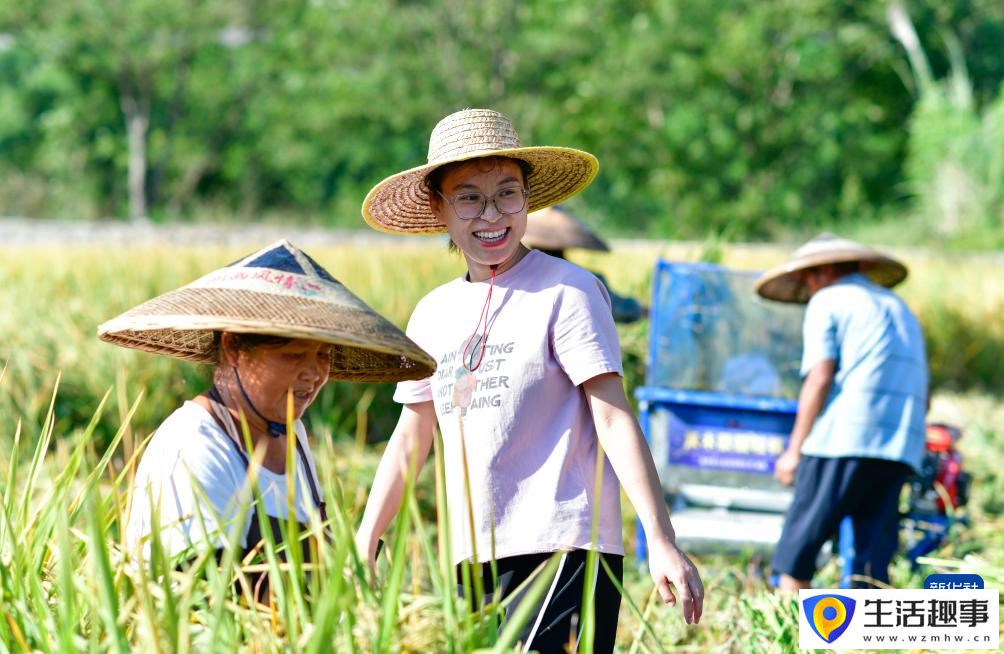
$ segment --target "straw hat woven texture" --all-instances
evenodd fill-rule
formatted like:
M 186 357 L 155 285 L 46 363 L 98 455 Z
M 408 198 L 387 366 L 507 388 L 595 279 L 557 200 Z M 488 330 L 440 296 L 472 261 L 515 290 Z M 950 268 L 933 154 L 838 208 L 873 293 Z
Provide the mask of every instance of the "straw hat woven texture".
M 208 274 L 183 287 L 154 298 L 99 326 L 98 337 L 113 344 L 198 362 L 216 364 L 213 334 L 218 331 L 310 339 L 335 344 L 330 373 L 332 379 L 355 381 L 393 381 L 428 378 L 435 370 L 435 361 L 392 324 L 371 309 L 307 255 L 283 239 L 232 264 Z
M 799 274 L 805 270 L 823 265 L 850 262 L 861 263 L 861 271 L 877 284 L 891 288 L 904 280 L 907 275 L 907 268 L 902 262 L 856 242 L 824 232 L 795 251 L 790 260 L 763 273 L 755 285 L 757 293 L 767 299 L 792 303 L 807 303 L 810 296 L 809 290 Z
M 562 207 L 551 207 L 534 213 L 528 217 L 526 231 L 522 241 L 527 247 L 546 250 L 584 249 L 608 252 L 610 247 L 584 223 Z
M 430 138 L 427 164 L 390 176 L 371 189 L 363 202 L 362 213 L 368 224 L 382 232 L 422 234 L 445 233 L 447 228 L 437 221 L 430 208 L 426 176 L 433 170 L 445 164 L 490 156 L 508 157 L 522 160 L 530 164 L 532 171 L 527 181 L 530 189 L 528 211 L 533 212 L 561 202 L 579 192 L 592 181 L 599 169 L 595 156 L 581 150 L 559 147 L 523 147 L 510 120 L 496 111 L 484 109 L 468 109 L 447 116 L 436 125 Z

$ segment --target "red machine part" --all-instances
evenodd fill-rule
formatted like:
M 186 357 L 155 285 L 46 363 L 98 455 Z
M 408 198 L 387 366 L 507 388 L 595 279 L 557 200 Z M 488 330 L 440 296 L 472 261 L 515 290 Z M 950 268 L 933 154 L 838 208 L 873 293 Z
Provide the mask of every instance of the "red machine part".
M 962 485 L 963 484 L 962 457 L 954 446 L 961 436 L 961 432 L 958 428 L 941 424 L 933 424 L 927 426 L 926 437 L 926 449 L 930 456 L 935 457 L 937 461 L 936 472 L 934 481 L 943 487 L 953 508 L 958 508 L 964 501 Z M 940 513 L 946 510 L 944 497 L 940 493 L 937 502 L 937 508 Z

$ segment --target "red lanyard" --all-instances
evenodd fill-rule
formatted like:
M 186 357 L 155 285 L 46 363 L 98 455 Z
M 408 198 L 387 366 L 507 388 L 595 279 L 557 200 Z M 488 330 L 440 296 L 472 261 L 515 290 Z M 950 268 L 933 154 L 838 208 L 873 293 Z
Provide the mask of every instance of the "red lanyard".
M 478 369 L 482 362 L 486 347 L 486 341 L 489 319 L 490 304 L 496 273 L 497 265 L 492 265 L 489 291 L 478 322 L 473 333 L 465 345 L 462 356 L 462 364 L 466 370 L 473 372 Z M 481 349 L 476 363 L 472 365 L 468 365 L 467 354 L 472 342 L 478 335 L 478 330 L 481 326 L 482 320 L 484 323 L 483 331 L 477 345 L 475 345 L 475 352 L 479 344 Z

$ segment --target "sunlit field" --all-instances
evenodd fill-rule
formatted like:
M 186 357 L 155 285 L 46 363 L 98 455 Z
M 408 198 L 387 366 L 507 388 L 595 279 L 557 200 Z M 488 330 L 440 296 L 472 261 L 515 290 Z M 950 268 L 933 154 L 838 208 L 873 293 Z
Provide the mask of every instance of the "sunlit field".
M 389 551 L 372 579 L 356 559 L 350 542 L 383 444 L 397 418 L 388 385 L 329 384 L 308 414 L 322 485 L 332 519 L 333 540 L 320 546 L 318 564 L 307 573 L 297 561 L 281 565 L 267 546 L 266 563 L 277 580 L 274 611 L 252 608 L 234 585 L 247 570 L 230 550 L 219 567 L 211 556 L 199 556 L 181 566 L 156 554 L 144 566 L 130 560 L 121 543 L 133 466 L 149 433 L 182 401 L 206 389 L 209 370 L 191 364 L 119 348 L 97 341 L 96 325 L 143 301 L 230 262 L 254 248 L 50 248 L 0 249 L 0 607 L 0 651 L 144 651 L 468 652 L 483 648 L 508 651 L 515 633 L 495 629 L 496 606 L 474 615 L 457 599 L 452 573 L 436 544 L 443 525 L 436 512 L 440 458 L 430 460 L 387 539 Z M 1002 360 L 1004 356 L 1004 264 L 992 258 L 942 258 L 934 252 L 900 251 L 912 274 L 900 290 L 925 325 L 935 390 L 930 419 L 958 424 L 965 431 L 960 445 L 973 480 L 968 526 L 958 526 L 918 572 L 897 560 L 892 579 L 897 587 L 919 587 L 927 573 L 962 568 L 982 574 L 991 587 L 1004 583 L 1004 417 Z M 619 652 L 768 652 L 797 650 L 797 611 L 794 601 L 769 593 L 761 567 L 753 557 L 694 556 L 706 578 L 707 602 L 701 626 L 686 626 L 678 610 L 662 606 L 633 556 L 633 516 L 625 510 L 626 597 L 621 609 Z M 353 246 L 308 248 L 312 256 L 367 303 L 403 329 L 414 304 L 426 291 L 464 270 L 461 261 L 442 247 Z M 612 254 L 575 257 L 577 261 L 605 274 L 615 290 L 647 298 L 655 258 L 720 258 L 725 265 L 756 269 L 782 261 L 786 250 L 719 246 L 642 244 L 622 247 Z M 621 328 L 629 392 L 644 378 L 645 323 Z M 831 560 L 816 579 L 820 587 L 835 583 L 838 565 Z

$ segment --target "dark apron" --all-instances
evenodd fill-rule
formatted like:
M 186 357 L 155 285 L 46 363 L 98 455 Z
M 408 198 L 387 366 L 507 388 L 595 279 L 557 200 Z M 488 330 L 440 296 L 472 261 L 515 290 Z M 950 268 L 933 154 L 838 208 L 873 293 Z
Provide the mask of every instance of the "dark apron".
M 246 545 L 241 554 L 241 561 L 246 560 L 250 554 L 255 553 L 250 561 L 258 563 L 265 562 L 260 555 L 264 538 L 256 508 L 252 507 L 249 517 L 249 524 L 245 539 Z M 210 401 L 217 419 L 227 434 L 236 451 L 243 461 L 247 472 L 250 468 L 250 461 L 237 436 L 236 427 L 232 418 L 216 397 L 210 396 Z M 313 500 L 323 524 L 327 523 L 326 505 L 322 500 L 308 459 L 299 438 L 294 434 L 290 437 L 294 438 L 298 456 L 302 463 Z M 250 588 L 250 594 L 257 603 L 270 603 L 268 572 L 254 572 L 246 575 Z M 284 543 L 283 526 L 288 520 L 265 514 L 264 518 L 268 521 L 274 544 L 279 548 L 278 555 L 280 561 L 287 562 L 286 548 L 280 548 Z M 301 560 L 306 563 L 312 562 L 313 557 L 310 538 L 301 540 L 302 556 Z M 298 533 L 303 534 L 309 532 L 309 526 L 296 521 Z M 328 537 L 326 527 L 324 536 Z M 238 587 L 238 592 L 245 590 Z

